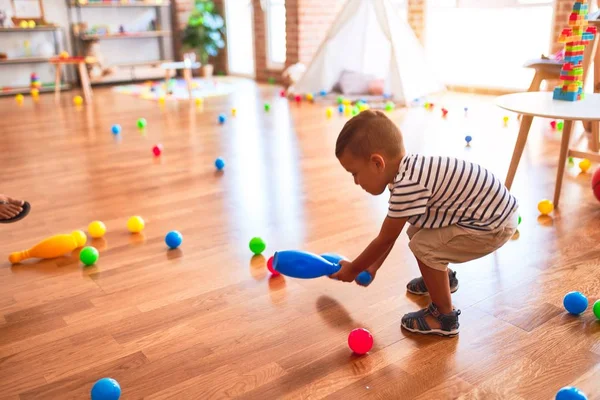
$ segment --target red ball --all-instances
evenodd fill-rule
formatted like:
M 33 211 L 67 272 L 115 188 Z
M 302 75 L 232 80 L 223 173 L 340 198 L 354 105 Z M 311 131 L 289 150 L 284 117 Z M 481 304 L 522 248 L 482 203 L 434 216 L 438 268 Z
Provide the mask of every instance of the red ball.
M 277 270 L 276 272 L 273 268 L 273 263 L 274 257 L 272 256 L 268 259 L 267 263 L 267 267 L 273 276 L 277 276 L 281 275 Z
M 351 350 L 355 353 L 359 355 L 365 354 L 371 350 L 373 345 L 373 338 L 369 331 L 362 328 L 358 328 L 351 331 L 348 337 L 348 344 Z
M 302 96 L 300 95 L 296 95 L 295 97 L 295 101 L 298 103 L 300 103 L 302 100 Z
M 280 93 L 280 97 L 281 97 L 285 98 L 286 96 L 286 92 L 285 90 L 281 90 Z
M 550 122 L 550 125 L 553 130 L 556 129 L 557 125 L 557 121 L 555 120 L 554 120 Z
M 159 156 L 161 155 L 163 148 L 164 147 L 160 144 L 158 144 L 154 146 L 152 150 L 154 155 L 158 157 Z
M 600 168 L 598 168 L 595 172 L 592 179 L 592 186 L 593 192 L 596 198 L 600 201 Z

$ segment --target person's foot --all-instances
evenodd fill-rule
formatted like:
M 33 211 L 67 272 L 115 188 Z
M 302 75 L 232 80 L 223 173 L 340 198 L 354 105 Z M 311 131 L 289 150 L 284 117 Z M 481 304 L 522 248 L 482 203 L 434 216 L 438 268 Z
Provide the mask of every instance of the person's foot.
M 461 312 L 455 309 L 449 313 L 445 314 L 440 313 L 436 305 L 432 303 L 426 308 L 418 311 L 405 314 L 402 318 L 401 323 L 402 328 L 414 333 L 427 334 L 432 334 L 450 337 L 458 335 L 459 331 L 459 326 L 458 317 Z
M 429 295 L 428 290 L 424 281 L 422 277 L 419 277 L 412 280 L 408 283 L 406 287 L 408 292 L 417 295 Z M 450 292 L 453 293 L 457 291 L 459 286 L 458 281 L 456 277 L 456 271 L 448 269 L 449 280 L 450 284 Z
M 23 213 L 28 211 L 27 203 L 21 200 L 16 200 L 4 195 L 0 195 L 0 222 L 13 222 L 19 219 L 20 214 L 24 217 Z M 24 209 L 27 208 L 27 210 Z

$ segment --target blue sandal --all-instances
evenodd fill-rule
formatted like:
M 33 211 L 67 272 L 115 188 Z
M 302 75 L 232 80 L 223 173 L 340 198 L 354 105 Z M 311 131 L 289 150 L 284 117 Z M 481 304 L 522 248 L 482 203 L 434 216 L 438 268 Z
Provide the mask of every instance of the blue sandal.
M 442 336 L 451 337 L 458 335 L 459 331 L 459 326 L 458 317 L 462 312 L 459 310 L 454 310 L 450 313 L 446 314 L 441 314 L 435 304 L 431 303 L 427 308 L 418 311 L 405 314 L 402 318 L 401 323 L 402 328 L 414 333 L 427 334 L 433 334 Z M 433 316 L 436 320 L 440 322 L 440 328 L 433 329 L 428 324 L 425 318 L 428 315 Z
M 417 295 L 429 295 L 428 290 L 424 281 L 422 277 L 417 278 L 413 279 L 408 283 L 406 287 L 408 292 Z M 451 269 L 448 269 L 449 280 L 450 284 L 450 290 L 452 294 L 458 290 L 458 280 L 456 277 L 456 271 L 452 271 Z

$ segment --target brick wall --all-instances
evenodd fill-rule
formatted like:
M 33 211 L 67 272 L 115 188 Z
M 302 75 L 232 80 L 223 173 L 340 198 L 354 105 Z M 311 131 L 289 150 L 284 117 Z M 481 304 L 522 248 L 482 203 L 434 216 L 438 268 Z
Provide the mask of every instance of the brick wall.
M 407 14 L 408 22 L 417 37 L 422 43 L 424 42 L 426 6 L 426 0 L 407 0 Z

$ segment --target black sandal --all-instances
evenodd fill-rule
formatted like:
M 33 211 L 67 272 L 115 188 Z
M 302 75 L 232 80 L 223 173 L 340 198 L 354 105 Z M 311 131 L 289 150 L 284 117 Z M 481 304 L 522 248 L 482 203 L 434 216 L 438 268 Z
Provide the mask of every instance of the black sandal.
M 418 277 L 411 280 L 406 286 L 408 292 L 417 295 L 429 295 L 428 290 L 424 281 L 422 277 Z M 456 271 L 448 269 L 450 288 L 451 294 L 457 291 L 459 286 L 458 281 L 456 277 Z
M 31 207 L 29 203 L 26 201 L 24 201 L 22 206 L 22 211 L 17 215 L 11 218 L 7 219 L 0 219 L 0 223 L 13 223 L 18 221 L 26 217 L 30 211 Z M 7 203 L 2 203 L 5 204 Z
M 459 331 L 459 326 L 458 317 L 461 313 L 460 310 L 454 310 L 450 313 L 446 314 L 441 314 L 435 304 L 431 303 L 427 308 L 414 312 L 405 314 L 402 318 L 401 323 L 402 328 L 414 333 L 427 334 L 433 334 L 442 336 L 451 337 L 458 335 Z M 427 315 L 431 315 L 440 322 L 440 328 L 432 329 L 428 324 L 425 318 Z

